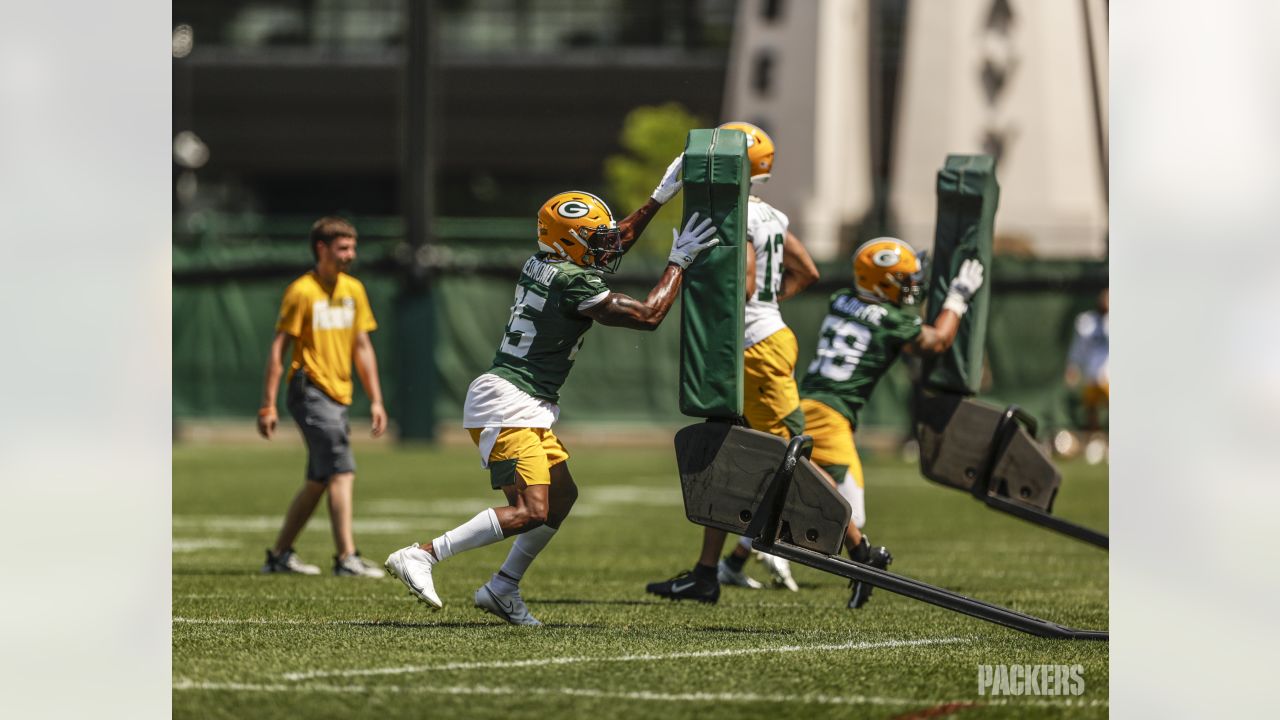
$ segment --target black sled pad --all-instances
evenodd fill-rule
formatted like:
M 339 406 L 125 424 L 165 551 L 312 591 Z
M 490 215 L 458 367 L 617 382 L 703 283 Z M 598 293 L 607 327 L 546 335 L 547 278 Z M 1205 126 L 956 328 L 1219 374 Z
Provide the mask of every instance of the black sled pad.
M 743 535 L 758 511 L 787 449 L 787 442 L 776 436 L 723 422 L 712 421 L 684 427 L 675 435 L 675 447 L 687 517 L 691 522 Z M 849 505 L 808 458 L 802 457 L 797 464 L 780 516 L 779 539 L 812 551 L 827 554 L 839 554 L 851 513 Z
M 1035 441 L 1036 421 L 1016 406 L 1000 408 L 952 393 L 933 393 L 924 391 L 917 407 L 917 431 L 922 475 L 934 482 L 968 492 L 990 507 L 1105 549 L 1109 549 L 1109 538 L 1104 534 L 1051 515 L 1062 477 L 1045 450 Z
M 999 438 L 997 433 L 1005 414 L 1005 409 L 953 394 L 925 393 L 920 404 L 917 426 L 922 474 L 932 481 L 969 492 L 979 497 L 991 494 L 1046 512 L 1051 512 L 1062 477 L 1046 453 L 1021 424 L 1007 428 L 1008 438 Z M 1002 451 L 998 446 L 1002 439 L 1008 444 Z

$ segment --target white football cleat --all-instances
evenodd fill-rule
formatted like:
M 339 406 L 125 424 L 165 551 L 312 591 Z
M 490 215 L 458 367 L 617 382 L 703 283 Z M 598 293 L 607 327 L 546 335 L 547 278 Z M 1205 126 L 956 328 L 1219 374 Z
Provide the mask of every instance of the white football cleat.
M 725 560 L 721 559 L 718 564 L 717 573 L 718 582 L 723 585 L 731 585 L 749 588 L 750 589 L 761 589 L 764 587 L 762 583 L 746 575 L 745 570 L 734 570 L 729 566 Z
M 394 552 L 388 557 L 384 566 L 388 574 L 400 579 L 417 599 L 435 609 L 441 608 L 443 604 L 434 587 L 433 576 L 433 566 L 437 561 L 431 554 L 415 544 Z
M 772 577 L 775 587 L 784 587 L 793 592 L 797 592 L 799 588 L 792 575 L 790 562 L 783 558 L 760 552 L 760 560 L 769 571 Z
M 474 598 L 475 606 L 489 612 L 513 625 L 536 626 L 543 625 L 529 611 L 519 592 L 518 587 L 513 593 L 500 595 L 491 589 L 487 583 L 476 591 Z

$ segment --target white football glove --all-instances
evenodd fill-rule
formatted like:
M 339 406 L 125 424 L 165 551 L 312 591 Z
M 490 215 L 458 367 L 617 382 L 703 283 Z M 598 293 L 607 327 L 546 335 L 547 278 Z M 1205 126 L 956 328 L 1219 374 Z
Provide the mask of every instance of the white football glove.
M 943 310 L 952 310 L 958 316 L 963 316 L 967 310 L 968 302 L 982 285 L 984 269 L 980 261 L 974 257 L 963 261 L 949 287 L 948 294 L 943 304 Z
M 677 265 L 683 270 L 687 268 L 701 252 L 719 243 L 719 238 L 714 235 L 719 229 L 712 224 L 713 220 L 709 217 L 698 224 L 699 216 L 695 211 L 690 216 L 683 231 L 679 233 L 673 228 L 673 243 L 671 252 L 669 256 L 669 262 Z
M 679 192 L 682 186 L 682 180 L 681 175 L 683 154 L 680 154 L 671 162 L 662 179 L 651 195 L 652 198 L 661 204 L 667 203 Z

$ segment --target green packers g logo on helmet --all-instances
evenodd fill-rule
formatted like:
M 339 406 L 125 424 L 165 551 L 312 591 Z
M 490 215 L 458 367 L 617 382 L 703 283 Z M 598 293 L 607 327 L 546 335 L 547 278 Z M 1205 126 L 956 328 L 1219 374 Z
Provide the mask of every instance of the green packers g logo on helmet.
M 570 200 L 560 205 L 557 209 L 557 214 L 563 217 L 572 219 L 584 217 L 590 212 L 590 207 L 585 203 L 578 200 Z
M 875 252 L 873 256 L 873 261 L 876 266 L 886 268 L 891 267 L 899 263 L 901 259 L 901 251 L 897 248 L 887 248 Z

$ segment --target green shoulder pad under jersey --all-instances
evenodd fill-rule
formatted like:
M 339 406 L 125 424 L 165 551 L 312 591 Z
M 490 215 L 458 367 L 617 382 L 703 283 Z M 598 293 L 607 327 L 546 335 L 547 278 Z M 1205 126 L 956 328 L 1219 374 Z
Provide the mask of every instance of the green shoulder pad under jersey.
M 489 372 L 504 378 L 531 396 L 558 403 L 558 392 L 573 365 L 574 359 L 592 322 L 580 312 L 600 301 L 609 293 L 609 289 L 597 271 L 581 267 L 566 261 L 552 261 L 545 255 L 540 253 L 526 260 L 516 287 L 512 311 L 501 342 Z
M 702 218 L 711 216 L 719 230 L 720 244 L 702 253 L 684 274 L 681 307 L 680 382 L 680 411 L 688 416 L 729 419 L 743 415 L 743 357 L 747 206 L 749 174 L 745 134 L 738 130 L 694 129 L 688 134 L 683 163 L 683 225 L 694 211 Z
M 928 389 L 970 394 L 978 392 L 981 381 L 991 282 L 993 225 L 999 196 L 994 159 L 988 155 L 949 155 L 937 179 L 937 217 L 928 291 L 928 323 L 934 323 L 942 308 L 952 279 L 964 260 L 978 258 L 984 267 L 984 284 L 969 302 L 952 347 L 940 355 L 925 358 L 923 364 L 923 383 Z
M 916 339 L 921 331 L 921 321 L 918 315 L 887 303 L 871 303 L 860 300 L 851 288 L 832 294 L 829 308 L 820 330 L 816 354 L 801 382 L 800 396 L 820 401 L 841 413 L 856 428 L 859 412 L 867 403 L 876 385 L 900 354 L 904 345 Z

